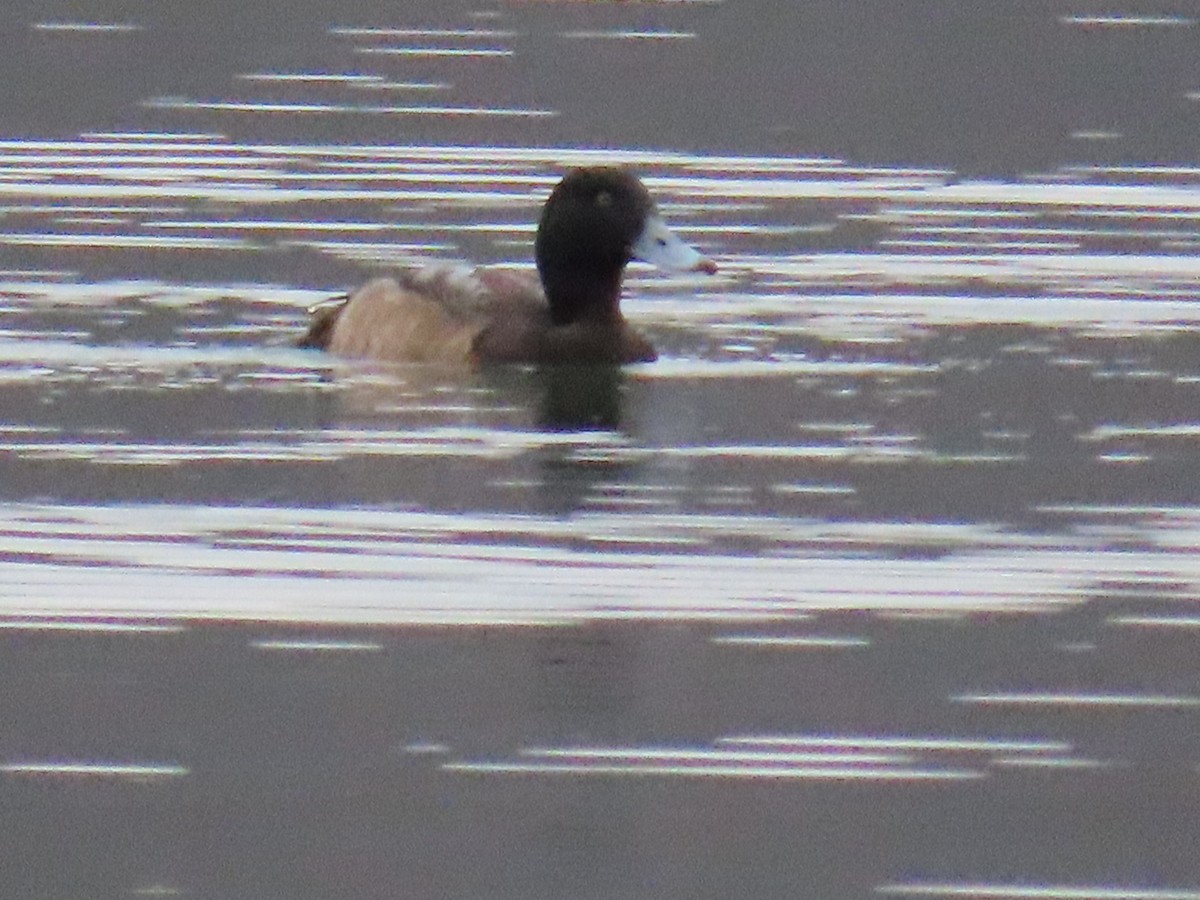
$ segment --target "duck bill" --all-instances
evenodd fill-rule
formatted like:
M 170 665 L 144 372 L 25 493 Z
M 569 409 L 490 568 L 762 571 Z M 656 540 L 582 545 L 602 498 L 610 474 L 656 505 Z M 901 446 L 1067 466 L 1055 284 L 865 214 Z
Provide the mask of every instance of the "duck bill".
M 660 217 L 652 216 L 647 219 L 641 234 L 632 247 L 632 256 L 666 271 L 696 271 L 712 274 L 718 270 L 716 264 L 674 234 Z

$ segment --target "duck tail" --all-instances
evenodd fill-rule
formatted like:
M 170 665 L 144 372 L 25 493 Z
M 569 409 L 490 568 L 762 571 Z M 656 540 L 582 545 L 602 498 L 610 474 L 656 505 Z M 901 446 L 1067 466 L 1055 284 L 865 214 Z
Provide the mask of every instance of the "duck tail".
M 350 294 L 343 294 L 321 301 L 308 309 L 311 320 L 307 332 L 297 340 L 296 346 L 300 348 L 327 349 L 331 339 L 334 327 L 350 298 Z

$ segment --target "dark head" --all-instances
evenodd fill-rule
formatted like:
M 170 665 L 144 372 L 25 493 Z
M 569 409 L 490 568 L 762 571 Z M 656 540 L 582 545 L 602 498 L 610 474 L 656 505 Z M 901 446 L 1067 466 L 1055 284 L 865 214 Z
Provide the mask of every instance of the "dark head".
M 582 320 L 618 321 L 621 279 L 626 264 L 635 257 L 667 269 L 715 272 L 717 267 L 669 231 L 658 215 L 656 205 L 643 184 L 631 173 L 618 167 L 591 167 L 571 170 L 553 190 L 541 213 L 535 243 L 536 262 L 555 325 Z

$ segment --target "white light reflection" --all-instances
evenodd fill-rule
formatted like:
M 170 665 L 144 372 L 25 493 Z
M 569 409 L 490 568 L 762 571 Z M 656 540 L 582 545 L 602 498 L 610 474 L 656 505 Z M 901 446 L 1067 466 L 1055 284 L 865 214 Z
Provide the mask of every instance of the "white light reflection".
M 1035 757 L 1002 757 L 991 760 L 991 764 L 998 767 L 1017 768 L 1039 768 L 1061 770 L 1077 769 L 1086 770 L 1105 769 L 1113 767 L 1113 763 L 1109 761 L 1079 758 Z
M 460 57 L 469 58 L 510 57 L 514 55 L 514 51 L 506 48 L 457 48 L 435 47 L 358 47 L 355 52 L 363 54 L 395 56 L 428 57 Z
M 238 76 L 239 80 L 267 82 L 332 83 L 358 84 L 365 83 L 379 83 L 384 81 L 383 76 L 351 73 L 300 72 L 287 73 L 259 73 L 245 74 Z
M 446 29 L 371 27 L 332 27 L 329 32 L 336 35 L 360 37 L 417 37 L 476 38 L 513 38 L 518 36 L 519 32 L 508 30 L 480 29 Z
M 97 621 L 66 619 L 13 619 L 0 619 L 0 630 L 17 631 L 38 631 L 94 633 L 128 633 L 132 634 L 145 633 L 179 633 L 188 629 L 183 624 L 156 624 L 133 621 Z
M 1125 627 L 1159 629 L 1200 629 L 1200 616 L 1172 615 L 1122 615 L 1118 616 L 1111 616 L 1106 620 L 1108 624 L 1118 626 Z
M 1171 695 L 1106 693 L 1108 694 L 1038 692 L 1018 693 L 995 692 L 954 695 L 950 698 L 952 702 L 987 706 L 1036 706 L 1092 708 L 1191 708 L 1200 707 L 1200 697 Z
M 649 765 L 580 765 L 540 763 L 503 762 L 499 763 L 450 763 L 441 767 L 447 771 L 482 774 L 540 774 L 652 776 L 735 779 L 867 781 L 938 781 L 971 779 L 984 777 L 982 773 L 969 770 L 948 770 L 831 768 L 723 766 L 692 767 Z
M 928 751 L 943 752 L 1034 753 L 1034 754 L 1071 752 L 1072 744 L 1063 741 L 941 737 L 826 735 L 746 735 L 720 738 L 718 743 L 746 746 L 853 748 Z
M 1196 20 L 1180 16 L 1152 16 L 1132 15 L 1069 15 L 1060 17 L 1060 23 L 1085 27 L 1113 27 L 1124 28 L 1147 27 L 1190 27 L 1196 25 Z
M 261 650 L 312 653 L 365 652 L 378 652 L 384 649 L 383 645 L 375 642 L 300 640 L 264 640 L 253 640 L 250 646 Z
M 444 755 L 450 752 L 450 747 L 443 743 L 431 741 L 418 741 L 407 744 L 402 748 L 405 753 L 416 756 L 429 756 Z
M 680 762 L 753 763 L 776 762 L 781 764 L 810 763 L 841 765 L 850 764 L 899 765 L 914 762 L 909 755 L 860 752 L 817 752 L 753 751 L 647 747 L 631 748 L 568 747 L 564 748 L 532 748 L 522 751 L 522 755 L 539 758 L 579 760 L 673 761 Z
M 597 619 L 783 620 L 819 609 L 871 609 L 875 614 L 1060 609 L 1092 598 L 1097 580 L 1134 583 L 1153 570 L 1172 583 L 1200 583 L 1200 561 L 1194 553 L 1129 552 L 1097 554 L 1094 546 L 1108 546 L 1109 534 L 1064 544 L 976 526 L 898 526 L 885 523 L 832 523 L 740 514 L 677 514 L 644 509 L 593 513 L 568 520 L 479 514 L 467 517 L 387 510 L 321 510 L 157 505 L 88 507 L 11 504 L 0 511 L 0 577 L 5 611 L 19 617 L 221 618 L 308 621 L 419 622 L 561 622 Z M 368 434 L 352 430 L 298 445 L 289 436 L 231 444 L 146 446 L 85 440 L 83 450 L 50 434 L 10 433 L 3 445 L 24 458 L 72 458 L 166 464 L 187 460 L 339 459 L 366 453 L 470 454 L 483 459 L 513 456 L 556 439 L 568 452 L 575 439 L 589 453 L 634 460 L 642 452 L 616 441 L 606 450 L 592 437 L 437 430 L 415 440 L 401 431 Z M 195 355 L 196 359 L 262 360 L 254 347 Z M 729 537 L 773 548 L 767 555 L 729 553 L 724 547 Z M 938 548 L 926 558 L 893 558 L 889 546 Z M 971 695 L 958 701 L 984 703 L 1006 695 Z M 688 555 L 662 553 L 662 546 L 693 546 Z M 248 524 L 259 537 L 250 543 L 238 535 Z M 863 556 L 864 542 L 881 549 L 878 557 Z M 1020 695 L 1009 702 L 1037 703 L 1039 695 Z M 297 541 L 314 544 L 302 555 L 294 551 Z M 396 589 L 417 579 L 421 590 Z M 21 561 L 35 556 L 48 558 L 35 566 Z M 69 598 L 87 596 L 86 610 Z M 0 342 L 0 350 L 29 342 Z
M 858 637 L 759 635 L 726 635 L 713 637 L 711 641 L 715 644 L 760 647 L 799 648 L 858 648 L 871 646 L 870 638 Z
M 545 118 L 557 116 L 558 111 L 535 109 L 447 106 L 385 106 L 314 103 L 211 101 L 196 101 L 171 98 L 158 98 L 142 102 L 145 107 L 162 109 L 268 113 L 281 114 L 354 114 L 419 116 L 428 115 L 454 117 L 516 118 Z
M 1147 888 L 1134 886 L 1100 885 L 1008 884 L 996 883 L 911 882 L 879 885 L 875 891 L 879 893 L 906 896 L 971 897 L 1022 900 L 1200 900 L 1200 890 L 1189 888 Z
M 0 243 L 16 246 L 34 246 L 161 249 L 248 250 L 254 247 L 249 241 L 231 238 L 146 236 L 138 235 L 86 234 L 81 233 L 61 234 L 9 234 L 0 234 Z
M 34 23 L 32 27 L 35 31 L 49 32 L 90 33 L 129 33 L 142 30 L 142 26 L 134 23 L 57 22 Z
M 774 779 L 914 782 L 976 779 L 984 776 L 983 772 L 971 769 L 915 766 L 909 757 L 899 754 L 721 750 L 700 748 L 620 747 L 568 747 L 564 748 L 533 748 L 522 751 L 517 759 L 451 762 L 442 766 L 443 770 L 476 774 L 501 774 L 663 777 L 738 779 Z
M 189 774 L 189 768 L 174 764 L 134 764 L 91 762 L 36 762 L 30 761 L 0 764 L 0 773 L 31 776 L 60 776 L 129 779 L 153 779 L 184 776 Z
M 565 39 L 588 40 L 599 39 L 662 41 L 691 40 L 698 36 L 693 32 L 667 31 L 643 31 L 615 30 L 613 31 L 578 31 L 562 32 L 559 36 Z

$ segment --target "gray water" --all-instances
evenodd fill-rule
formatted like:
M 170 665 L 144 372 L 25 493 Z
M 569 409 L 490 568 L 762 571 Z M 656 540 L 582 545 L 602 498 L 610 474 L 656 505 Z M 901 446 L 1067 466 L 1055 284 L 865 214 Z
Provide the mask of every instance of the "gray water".
M 1192 900 L 1200 896 L 1200 554 L 1199 167 L 1200 29 L 1190 5 L 899 3 L 198 4 L 12 3 L 0 19 L 0 519 L 0 896 L 17 898 L 748 897 Z M 625 311 L 660 347 L 660 361 L 619 371 L 464 373 L 346 362 L 292 347 L 312 303 L 395 266 L 431 258 L 528 268 L 536 210 L 565 165 L 622 161 L 643 175 L 675 229 L 721 263 L 716 279 L 631 269 Z

